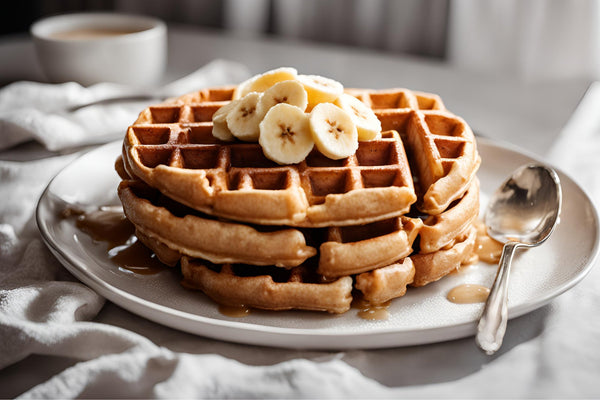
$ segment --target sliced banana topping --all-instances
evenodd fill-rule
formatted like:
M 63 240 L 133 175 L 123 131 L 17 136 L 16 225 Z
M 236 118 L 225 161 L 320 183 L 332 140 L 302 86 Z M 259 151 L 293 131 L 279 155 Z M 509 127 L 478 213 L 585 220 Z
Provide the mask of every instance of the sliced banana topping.
M 227 125 L 227 117 L 229 113 L 240 101 L 239 99 L 230 102 L 218 109 L 213 115 L 212 119 L 213 125 L 212 132 L 213 136 L 221 140 L 227 141 L 231 141 L 235 140 L 235 136 L 231 132 Z
M 349 114 L 357 129 L 358 137 L 358 141 L 367 141 L 379 138 L 381 137 L 381 123 L 371 108 L 355 97 L 344 92 L 335 102 L 341 108 Z
M 266 157 L 280 164 L 293 164 L 298 163 L 305 159 L 315 145 L 310 131 L 308 115 L 304 113 L 302 109 L 296 106 L 284 103 L 280 103 L 269 109 L 264 118 L 260 124 L 260 131 L 259 142 Z
M 234 92 L 232 101 L 215 112 L 213 116 L 213 136 L 221 140 L 230 141 L 237 139 L 244 141 L 258 141 L 266 157 L 280 164 L 293 164 L 304 160 L 314 146 L 324 155 L 332 159 L 341 159 L 354 154 L 358 147 L 358 142 L 381 138 L 381 123 L 371 108 L 352 95 L 345 93 L 342 83 L 319 75 L 300 75 L 295 68 L 281 67 L 253 77 L 239 84 Z
M 234 93 L 234 99 L 241 98 L 251 92 L 257 92 L 262 93 L 278 82 L 289 80 L 295 80 L 298 74 L 297 70 L 295 68 L 287 67 L 280 67 L 255 76 L 241 83 L 236 89 Z
M 319 103 L 334 102 L 343 92 L 343 86 L 341 83 L 331 79 L 317 75 L 298 75 L 297 80 L 304 85 L 308 95 L 308 109 L 310 110 Z
M 329 158 L 334 159 L 339 159 L 347 157 L 355 153 L 358 147 L 358 135 L 357 130 L 350 116 L 339 107 L 331 103 L 320 103 L 314 107 L 309 116 L 309 123 L 311 132 L 316 146 L 319 151 Z
M 244 141 L 254 141 L 258 140 L 259 134 L 259 124 L 261 120 L 261 116 L 257 112 L 257 104 L 262 94 L 256 92 L 252 92 L 239 99 L 228 113 L 226 117 L 227 126 L 233 135 L 237 138 Z
M 307 93 L 302 84 L 294 80 L 288 80 L 286 81 L 278 82 L 264 92 L 259 102 L 257 107 L 259 114 L 264 116 L 275 105 L 282 103 L 286 103 L 297 107 L 304 111 L 308 104 Z

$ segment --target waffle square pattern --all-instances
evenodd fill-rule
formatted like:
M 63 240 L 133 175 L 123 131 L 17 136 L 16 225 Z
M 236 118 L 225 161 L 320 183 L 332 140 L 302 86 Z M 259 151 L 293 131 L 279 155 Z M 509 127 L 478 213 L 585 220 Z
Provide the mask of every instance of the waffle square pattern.
M 344 93 L 368 108 L 381 124 L 381 132 L 367 140 L 359 140 L 355 152 L 335 159 L 315 145 L 299 163 L 283 164 L 268 158 L 258 141 L 219 138 L 213 135 L 215 113 L 243 96 L 249 84 L 266 91 L 265 78 L 255 78 L 236 86 L 204 89 L 146 108 L 127 130 L 116 168 L 122 178 L 118 191 L 126 217 L 135 226 L 137 238 L 152 250 L 163 263 L 180 269 L 185 288 L 199 290 L 223 306 L 241 306 L 271 310 L 298 309 L 342 313 L 349 309 L 354 296 L 379 304 L 404 295 L 410 286 L 419 287 L 439 279 L 472 260 L 476 236 L 474 225 L 479 213 L 479 185 L 476 175 L 480 162 L 474 135 L 466 122 L 446 109 L 439 96 L 405 89 L 345 89 Z M 307 116 L 311 107 L 311 83 L 304 83 L 308 96 Z

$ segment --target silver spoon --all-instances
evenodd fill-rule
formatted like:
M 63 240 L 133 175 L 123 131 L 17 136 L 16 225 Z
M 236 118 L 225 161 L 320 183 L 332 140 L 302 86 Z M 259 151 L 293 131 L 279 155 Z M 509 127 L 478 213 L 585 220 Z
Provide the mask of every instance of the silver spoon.
M 517 248 L 528 248 L 537 246 L 544 242 L 554 230 L 560 212 L 562 195 L 559 178 L 555 171 L 545 166 L 537 164 L 530 164 L 518 168 L 497 190 L 491 198 L 485 213 L 485 224 L 489 235 L 504 244 L 497 274 L 478 325 L 476 340 L 479 347 L 489 355 L 495 353 L 501 346 L 506 329 L 508 314 L 508 282 L 512 259 Z

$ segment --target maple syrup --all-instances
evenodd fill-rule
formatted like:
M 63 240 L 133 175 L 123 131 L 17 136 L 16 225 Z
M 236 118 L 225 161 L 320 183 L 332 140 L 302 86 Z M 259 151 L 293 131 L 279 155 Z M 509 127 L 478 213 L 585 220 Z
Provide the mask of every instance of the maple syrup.
M 91 237 L 94 242 L 107 243 L 108 257 L 121 271 L 143 275 L 157 274 L 168 267 L 159 261 L 155 254 L 140 242 L 135 235 L 135 227 L 125 216 L 119 207 L 104 206 L 94 210 L 86 212 L 78 209 L 69 207 L 62 211 L 61 218 L 75 218 L 75 224 L 77 228 Z
M 76 216 L 76 227 L 91 237 L 94 241 L 107 243 L 109 250 L 116 247 L 124 245 L 134 233 L 135 229 L 132 223 L 127 220 L 122 211 L 112 207 L 101 207 L 99 209 L 87 212 L 71 209 L 63 213 L 63 215 L 71 215 Z
M 487 233 L 485 225 L 481 219 L 474 223 L 477 229 L 477 235 L 475 247 L 475 253 L 481 261 L 492 264 L 496 264 L 499 262 L 503 247 L 503 244 L 490 237 Z
M 241 318 L 245 317 L 249 315 L 251 310 L 249 307 L 243 305 L 237 306 L 233 306 L 219 305 L 218 310 L 222 315 L 235 318 Z
M 447 295 L 447 299 L 452 302 L 458 304 L 468 304 L 485 302 L 489 295 L 490 289 L 484 286 L 476 284 L 462 284 L 451 289 Z
M 127 243 L 109 250 L 109 258 L 123 271 L 143 275 L 150 275 L 160 273 L 168 267 L 160 261 L 154 253 L 133 236 Z
M 352 303 L 352 308 L 358 309 L 357 316 L 363 319 L 368 320 L 387 320 L 389 317 L 389 307 L 392 301 L 387 301 L 383 303 L 379 304 L 373 304 L 363 298 L 356 295 Z

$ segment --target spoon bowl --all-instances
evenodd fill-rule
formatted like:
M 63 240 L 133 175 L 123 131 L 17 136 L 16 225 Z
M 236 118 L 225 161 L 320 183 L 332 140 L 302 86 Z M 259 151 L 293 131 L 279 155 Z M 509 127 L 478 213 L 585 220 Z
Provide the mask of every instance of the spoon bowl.
M 536 164 L 530 164 L 519 168 L 499 187 L 488 204 L 485 215 L 485 221 L 488 234 L 493 238 L 503 243 L 515 240 L 523 245 L 535 246 L 540 244 L 548 238 L 554 228 L 560 210 L 561 200 L 561 193 L 559 179 L 555 171 L 542 165 Z
M 512 259 L 517 248 L 526 248 L 538 246 L 548 239 L 555 227 L 560 213 L 562 198 L 561 186 L 557 173 L 549 167 L 539 164 L 528 164 L 517 169 L 511 175 L 496 191 L 489 202 L 485 214 L 485 221 L 487 232 L 490 236 L 504 244 L 497 274 L 478 325 L 476 340 L 480 348 L 488 354 L 494 354 L 501 346 L 506 328 L 508 316 L 508 282 Z

